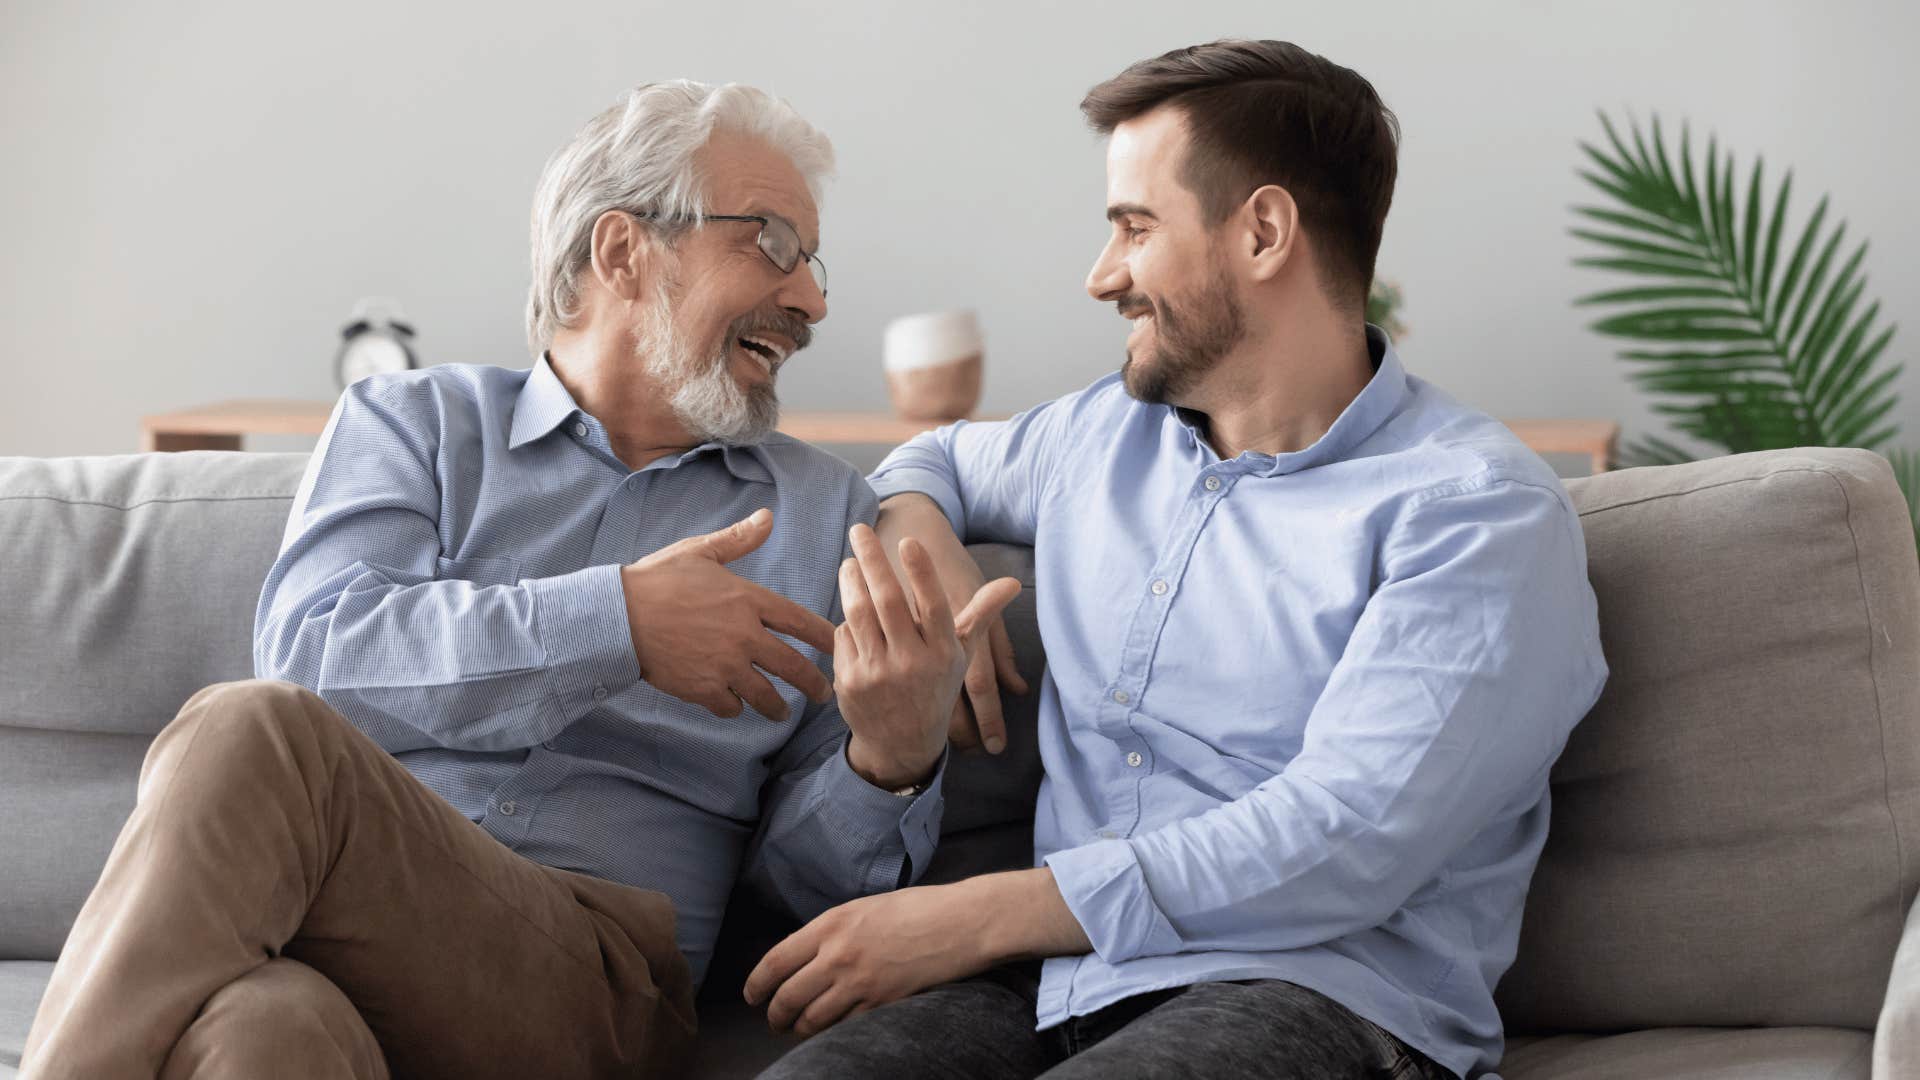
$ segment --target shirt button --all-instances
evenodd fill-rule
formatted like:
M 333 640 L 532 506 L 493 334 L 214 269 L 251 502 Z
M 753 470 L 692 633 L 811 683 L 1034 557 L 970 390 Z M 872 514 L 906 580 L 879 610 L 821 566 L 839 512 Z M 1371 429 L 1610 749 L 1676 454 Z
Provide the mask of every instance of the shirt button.
M 557 751 L 557 740 L 547 740 L 542 743 L 543 748 L 549 751 Z
M 588 426 L 583 422 L 577 422 L 572 429 L 576 437 L 585 438 L 588 432 Z
M 517 807 L 514 801 L 509 800 L 501 804 L 499 808 L 500 813 L 504 816 L 510 817 L 515 814 Z
M 1097 837 L 1104 839 L 1116 839 L 1117 835 L 1114 831 L 1106 829 L 1098 830 Z
M 1143 758 L 1138 752 L 1129 752 L 1126 759 L 1127 763 L 1129 767 L 1138 767 L 1142 764 Z
M 1112 700 L 1117 703 L 1122 704 L 1127 704 L 1130 700 L 1130 695 L 1125 690 L 1115 690 L 1112 695 Z
M 1207 491 L 1217 491 L 1221 486 L 1221 479 L 1217 476 L 1207 476 L 1204 481 L 1204 486 Z
M 608 691 L 605 686 L 595 686 L 593 690 L 593 696 L 596 701 L 604 701 L 608 696 Z
M 1151 588 L 1152 593 L 1157 596 L 1163 596 L 1168 592 L 1170 587 L 1167 581 L 1163 579 L 1153 581 Z

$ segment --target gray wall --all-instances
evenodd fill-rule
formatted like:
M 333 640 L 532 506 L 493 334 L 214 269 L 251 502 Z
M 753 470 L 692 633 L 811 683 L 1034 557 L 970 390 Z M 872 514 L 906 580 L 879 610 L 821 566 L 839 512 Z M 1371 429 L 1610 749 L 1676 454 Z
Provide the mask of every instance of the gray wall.
M 1598 137 L 1595 106 L 1692 117 L 1743 153 L 1795 168 L 1802 212 L 1824 191 L 1857 232 L 1873 238 L 1870 291 L 1898 321 L 1920 300 L 1920 222 L 1908 191 L 1920 169 L 1910 51 L 1920 20 L 1915 4 L 1819 3 L 1307 4 L 1230 0 L 1119 4 L 806 2 L 779 4 L 517 3 L 121 4 L 9 0 L 0 10 L 0 317 L 8 335 L 0 405 L 0 454 L 112 453 L 135 449 L 139 415 L 229 396 L 331 397 L 333 344 L 356 297 L 394 295 L 421 327 L 425 360 L 521 365 L 527 202 L 542 162 L 583 121 L 631 83 L 672 76 L 755 82 L 787 97 L 837 141 L 842 169 L 825 205 L 824 254 L 833 270 L 834 312 L 782 388 L 790 407 L 882 407 L 879 332 L 890 316 L 947 305 L 978 307 L 989 335 L 986 411 L 1007 411 L 1081 385 L 1116 365 L 1124 325 L 1080 288 L 1103 236 L 1101 145 L 1083 130 L 1074 105 L 1086 88 L 1132 60 L 1181 44 L 1226 35 L 1289 37 L 1368 74 L 1404 122 L 1402 175 L 1380 265 L 1408 294 L 1408 366 L 1500 416 L 1611 416 L 1640 429 L 1650 418 L 1605 341 L 1585 332 L 1569 300 L 1601 280 L 1570 267 L 1569 205 L 1587 198 L 1574 173 L 1577 139 Z M 1902 381 L 1908 441 L 1920 446 L 1920 370 Z M 1912 330 L 1892 350 L 1913 355 Z

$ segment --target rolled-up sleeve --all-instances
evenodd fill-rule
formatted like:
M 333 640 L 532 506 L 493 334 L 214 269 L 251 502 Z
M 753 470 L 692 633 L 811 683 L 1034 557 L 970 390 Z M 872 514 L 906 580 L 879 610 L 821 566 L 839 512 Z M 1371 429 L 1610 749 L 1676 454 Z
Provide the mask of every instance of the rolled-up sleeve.
M 550 578 L 480 582 L 442 577 L 437 520 L 440 490 L 435 465 L 437 437 L 431 411 L 410 399 L 407 386 L 364 381 L 348 389 L 335 408 L 300 486 L 282 547 L 263 588 L 253 629 L 255 674 L 307 685 L 391 752 L 431 747 L 492 751 L 526 748 L 553 737 L 605 697 L 638 681 L 618 566 L 597 566 Z
M 1521 481 L 1496 479 L 1417 501 L 1387 540 L 1384 581 L 1372 596 L 1307 723 L 1302 750 L 1280 773 L 1243 796 L 1205 813 L 1130 837 L 1070 848 L 1046 857 L 1064 896 L 1103 961 L 1203 950 L 1275 950 L 1310 946 L 1382 924 L 1483 830 L 1509 839 L 1514 857 L 1537 857 L 1538 834 L 1518 824 L 1546 800 L 1547 775 L 1571 730 L 1597 698 L 1606 675 L 1578 520 L 1560 492 Z
M 939 505 L 957 535 L 965 542 L 1034 543 L 1041 503 L 1056 469 L 1079 394 L 1039 405 L 1006 421 L 961 421 L 924 433 L 891 452 L 869 479 L 881 499 L 908 492 L 923 493 Z

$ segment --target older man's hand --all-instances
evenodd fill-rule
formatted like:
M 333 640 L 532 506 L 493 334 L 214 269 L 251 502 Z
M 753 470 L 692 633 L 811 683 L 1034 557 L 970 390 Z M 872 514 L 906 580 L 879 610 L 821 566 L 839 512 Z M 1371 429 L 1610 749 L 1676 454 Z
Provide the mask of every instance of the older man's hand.
M 772 720 L 786 719 L 788 707 L 766 675 L 780 677 L 817 703 L 830 699 L 832 689 L 822 671 L 774 633 L 786 634 L 829 654 L 835 648 L 833 623 L 788 598 L 733 574 L 725 564 L 758 549 L 772 533 L 772 512 L 762 508 L 745 520 L 713 533 L 684 539 L 621 569 L 630 633 L 643 678 L 661 691 L 705 707 L 721 717 L 738 717 L 745 702 Z
M 1000 613 L 996 611 L 970 641 L 970 656 L 964 680 L 964 693 L 953 705 L 948 734 L 953 747 L 964 751 L 982 745 L 989 753 L 998 754 L 1006 747 L 1007 735 L 1001 700 L 1002 690 L 1026 695 L 1030 688 L 1017 670 L 1013 648 Z M 961 543 L 938 505 L 925 495 L 908 492 L 883 501 L 875 530 L 891 556 L 902 540 L 910 536 L 925 546 L 952 607 L 962 607 L 982 588 L 985 578 L 976 562 Z
M 912 589 L 912 600 L 900 584 L 873 529 L 856 524 L 849 536 L 856 557 L 843 563 L 840 576 L 841 601 L 847 618 L 835 635 L 835 687 L 841 713 L 850 731 L 848 762 L 864 779 L 889 790 L 920 782 L 930 773 L 946 745 L 948 720 L 962 688 L 970 647 L 1021 589 L 1017 579 L 1002 578 L 979 588 L 956 617 L 926 549 L 915 538 L 902 539 L 897 553 Z

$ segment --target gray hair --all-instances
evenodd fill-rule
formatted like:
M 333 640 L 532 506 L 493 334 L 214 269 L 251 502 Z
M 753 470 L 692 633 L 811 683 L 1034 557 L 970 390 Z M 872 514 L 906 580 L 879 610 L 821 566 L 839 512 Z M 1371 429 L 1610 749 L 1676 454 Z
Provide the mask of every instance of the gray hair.
M 733 83 L 717 86 L 685 80 L 640 85 L 592 120 L 547 163 L 536 191 L 531 218 L 531 282 L 527 311 L 528 342 L 535 357 L 546 351 L 557 331 L 569 325 L 579 312 L 578 276 L 590 263 L 593 226 L 609 209 L 653 213 L 664 219 L 700 219 L 706 212 L 706 179 L 696 167 L 694 157 L 718 129 L 753 136 L 786 155 L 800 172 L 817 204 L 823 182 L 832 174 L 834 158 L 831 142 L 784 101 L 756 88 Z M 678 232 L 671 224 L 660 228 L 669 240 Z

